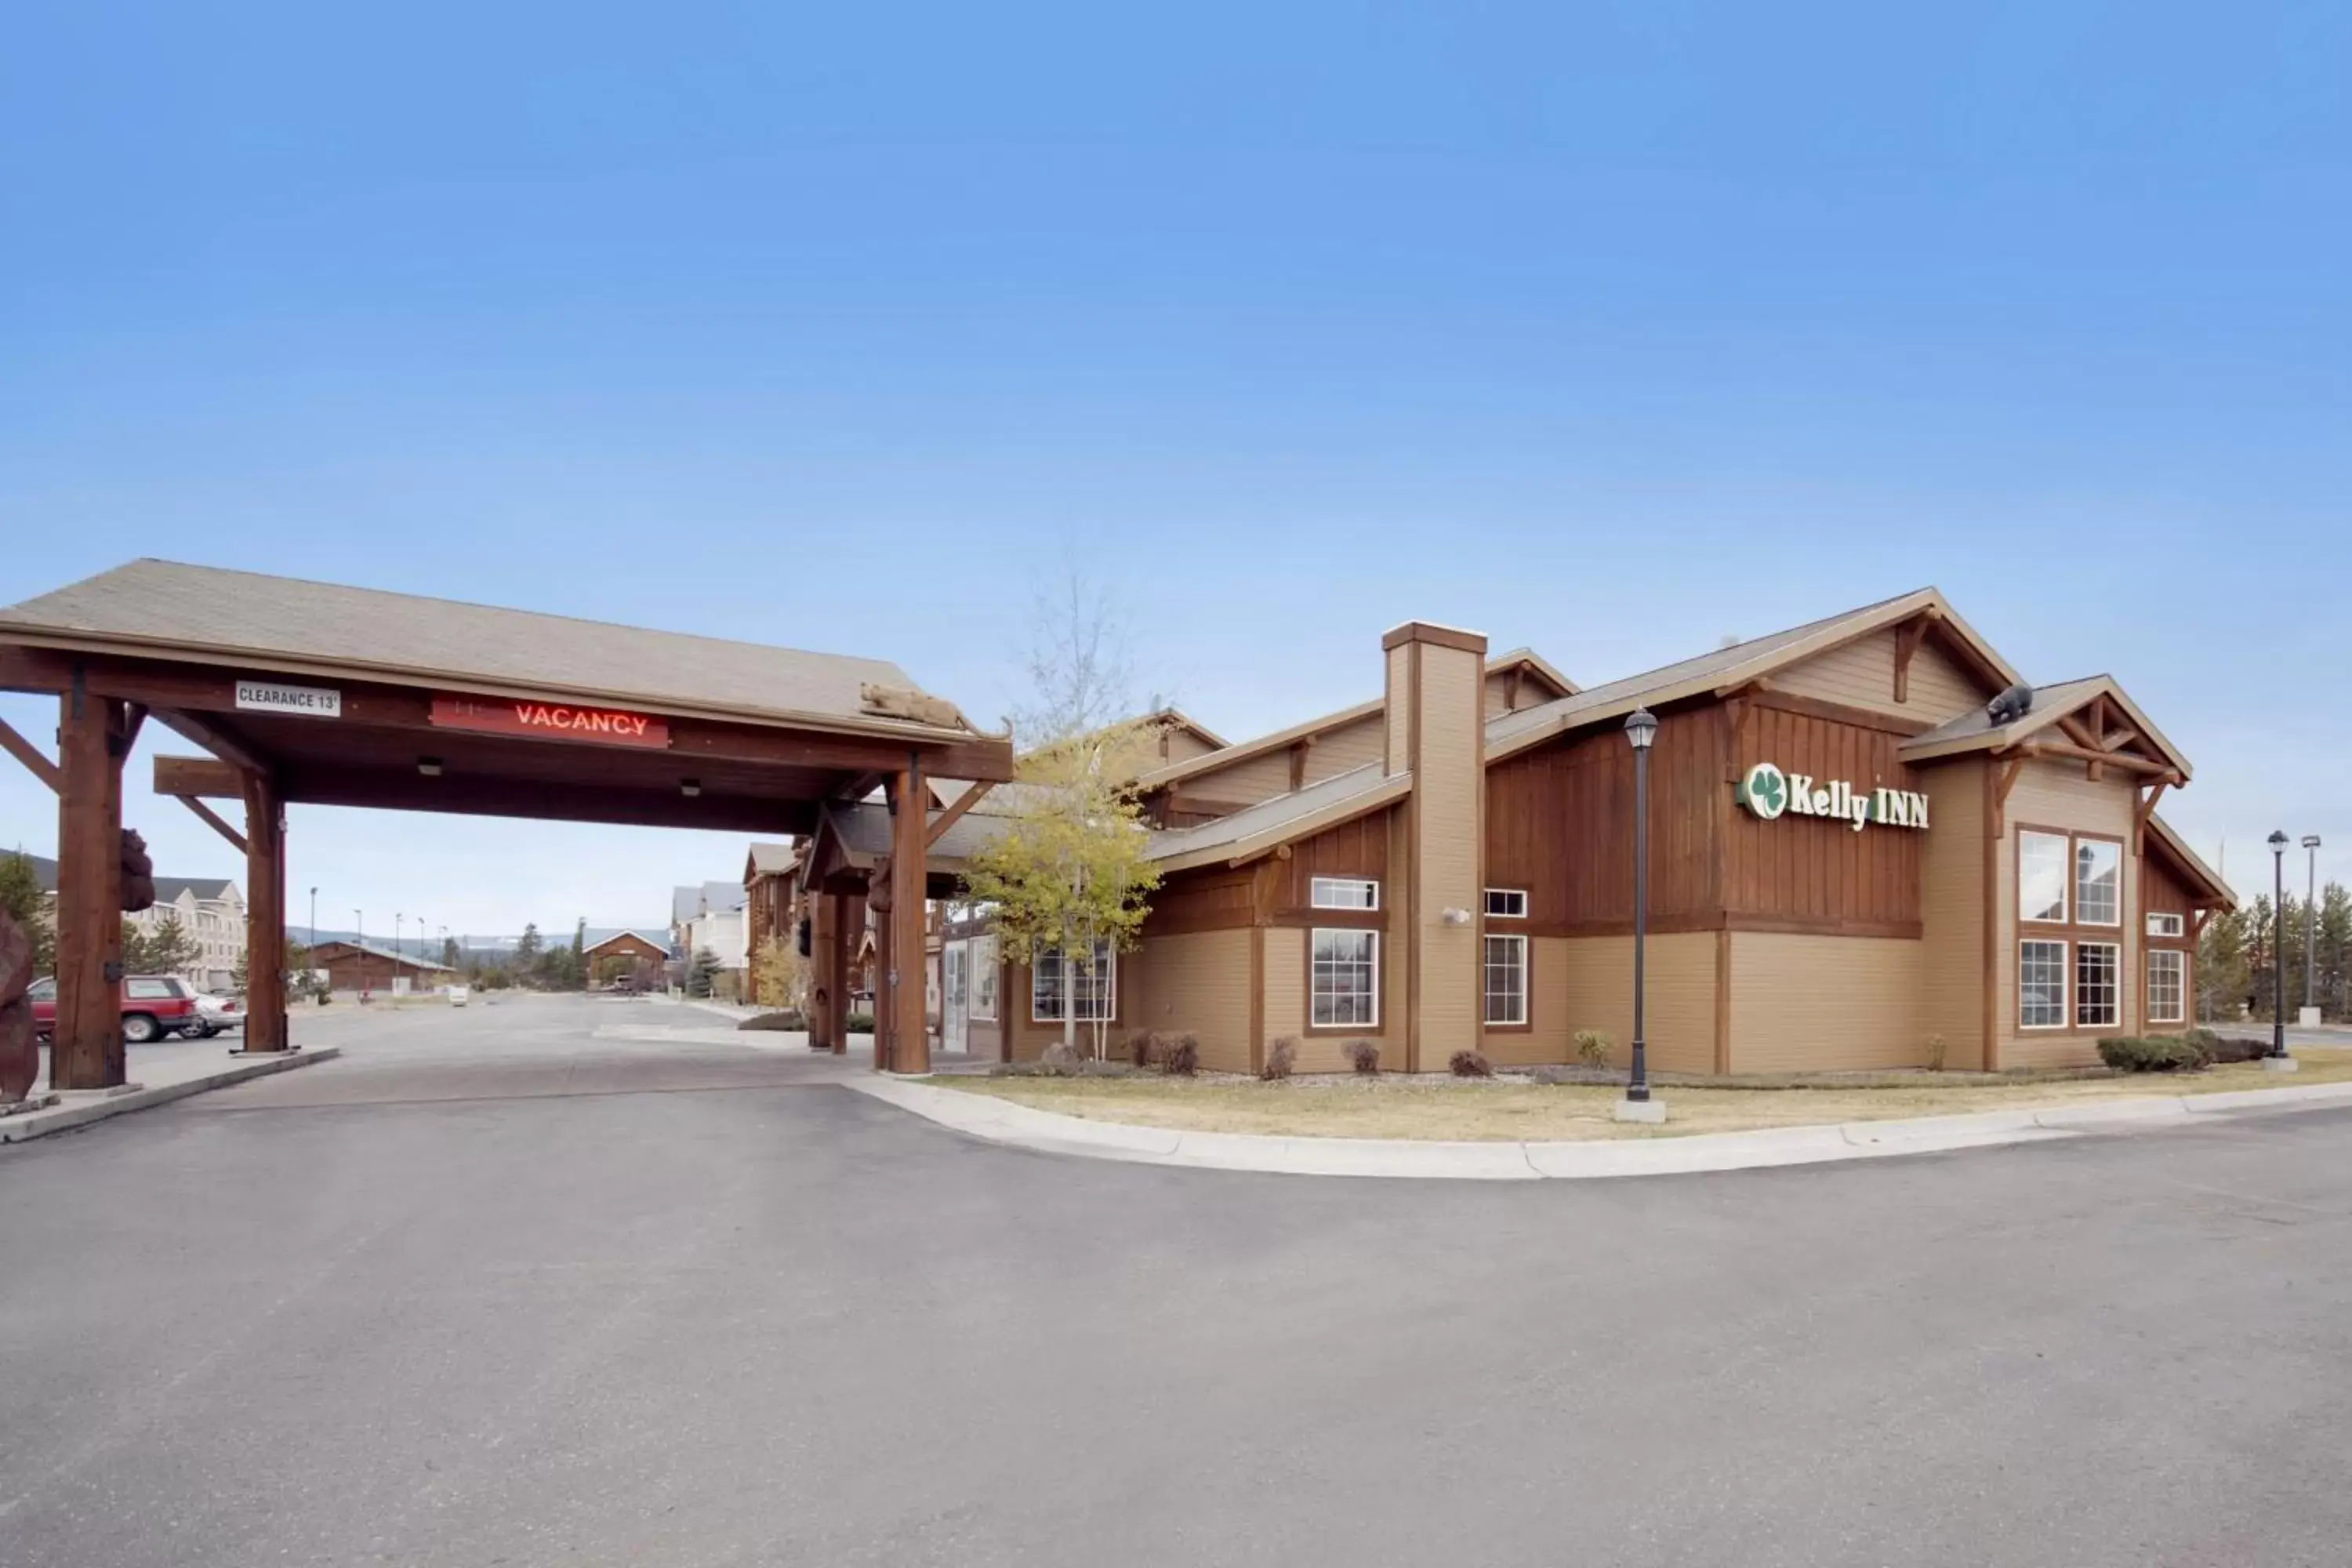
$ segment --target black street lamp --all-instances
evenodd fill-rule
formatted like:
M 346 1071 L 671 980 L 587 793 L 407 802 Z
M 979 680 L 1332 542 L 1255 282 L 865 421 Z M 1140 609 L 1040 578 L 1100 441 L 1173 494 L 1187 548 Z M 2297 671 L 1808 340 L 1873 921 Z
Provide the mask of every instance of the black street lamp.
M 2305 941 L 2303 952 L 2305 977 L 2305 1011 L 2312 1016 L 2308 1022 L 2317 1023 L 2315 982 L 2317 968 L 2315 937 L 2316 910 L 2316 852 L 2323 843 L 2318 835 L 2305 835 L 2300 845 L 2306 849 L 2308 858 Z
M 1644 707 L 1628 715 L 1623 728 L 1634 756 L 1634 837 L 1633 1012 L 1630 1075 L 1625 1098 L 1615 1112 L 1617 1120 L 1653 1122 L 1664 1121 L 1664 1106 L 1652 1099 L 1646 1071 L 1645 1019 L 1645 952 L 1648 866 L 1648 757 L 1658 729 L 1658 720 Z
M 2285 1044 L 2284 1009 L 2284 854 L 2291 840 L 2283 830 L 2275 830 L 2267 840 L 2274 854 L 2274 887 L 2271 949 L 2273 971 L 2273 1036 L 2272 1047 L 2265 1059 L 2265 1066 L 2284 1071 L 2279 1064 L 2294 1062 Z

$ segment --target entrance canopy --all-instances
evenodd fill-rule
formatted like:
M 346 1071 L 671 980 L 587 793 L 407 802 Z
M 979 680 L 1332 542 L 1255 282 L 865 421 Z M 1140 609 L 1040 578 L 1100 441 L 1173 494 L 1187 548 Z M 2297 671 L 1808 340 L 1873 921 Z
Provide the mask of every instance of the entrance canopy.
M 1010 739 L 978 733 L 951 704 L 921 692 L 895 664 L 157 561 L 138 561 L 0 612 L 0 688 L 59 694 L 59 760 L 0 724 L 0 741 L 60 794 L 59 1011 L 52 1076 L 98 1078 L 63 1087 L 106 1087 L 121 1080 L 118 1027 L 121 763 L 148 717 L 202 746 L 209 756 L 157 759 L 156 791 L 183 798 L 247 854 L 250 972 L 277 973 L 283 944 L 283 805 L 294 803 L 798 835 L 813 832 L 829 801 L 927 799 L 929 778 L 966 780 L 975 795 L 1013 775 Z M 283 1048 L 282 998 L 255 985 L 247 1048 Z M 205 796 L 243 800 L 243 835 L 202 804 Z M 918 879 L 924 813 L 901 824 Z M 919 880 L 912 917 L 919 952 Z M 919 1034 L 920 984 L 911 1007 Z

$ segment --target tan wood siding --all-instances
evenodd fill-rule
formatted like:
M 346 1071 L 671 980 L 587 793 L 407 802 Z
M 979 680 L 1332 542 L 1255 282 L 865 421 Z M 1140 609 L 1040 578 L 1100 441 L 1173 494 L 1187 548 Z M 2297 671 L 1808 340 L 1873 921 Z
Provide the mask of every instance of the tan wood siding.
M 1485 807 L 1487 885 L 1528 889 L 1530 933 L 1560 934 L 1597 925 L 1632 926 L 1633 758 L 1622 731 L 1614 726 L 1533 750 L 1488 768 Z M 1726 773 L 1725 728 L 1714 706 L 1666 713 L 1651 753 L 1651 913 L 1654 921 L 1691 921 L 1719 911 L 1717 857 L 1730 791 Z
M 2083 763 L 2038 760 L 2026 761 L 2012 786 L 2003 815 L 2004 835 L 1994 859 L 2000 886 L 1997 918 L 2002 945 L 1997 963 L 2000 1064 L 2004 1068 L 2095 1065 L 2097 1039 L 2100 1036 L 2135 1032 L 2141 1010 L 2139 858 L 2128 853 L 2135 793 L 2128 776 L 2111 772 L 2099 783 L 2090 781 Z M 2122 948 L 2120 1022 L 2114 1028 L 2021 1031 L 2018 1026 L 2017 967 L 2020 935 L 2015 894 L 2017 836 L 2021 826 L 2088 832 L 2125 840 L 2121 926 L 2099 931 L 2092 940 L 2115 942 Z M 2069 945 L 2069 1012 L 2073 1007 L 2072 964 L 2075 930 L 2041 927 Z
M 1304 774 L 1306 783 L 1314 783 L 1372 763 L 1381 763 L 1384 759 L 1385 728 L 1382 715 L 1372 714 L 1318 737 L 1306 753 Z M 1288 752 L 1284 753 L 1286 770 Z
M 1751 931 L 1731 932 L 1730 1069 L 1736 1073 L 1824 1071 L 1832 1069 L 1914 1068 L 1926 1065 L 1924 1035 L 1919 1026 L 1923 952 L 1921 943 L 1913 941 Z
M 1850 822 L 1788 813 L 1769 822 L 1736 806 L 1727 813 L 1723 883 L 1727 908 L 1737 913 L 1809 923 L 1830 934 L 1884 934 L 1889 927 L 1915 936 L 1919 917 L 1920 864 L 1927 833 L 1871 824 L 1857 831 Z M 1736 778 L 1759 763 L 1771 762 L 1788 774 L 1848 782 L 1858 793 L 1879 787 L 1918 792 L 1924 784 L 1897 756 L 1901 735 L 1781 709 L 1756 706 L 1742 715 L 1729 773 Z M 1929 823 L 1936 824 L 1936 799 L 1931 795 Z
M 1651 936 L 1647 948 L 1647 1041 L 1650 1066 L 1655 1070 L 1706 1074 L 1714 1071 L 1716 937 L 1712 931 Z M 1582 1028 L 1601 1028 L 1612 1039 L 1611 1065 L 1622 1068 L 1628 1063 L 1632 1031 L 1633 938 L 1611 936 L 1569 939 L 1544 944 L 1559 954 L 1560 975 L 1557 989 L 1568 1034 Z
M 1384 773 L 1391 775 L 1409 770 L 1411 752 L 1410 675 L 1411 645 L 1401 644 L 1385 651 L 1385 688 L 1382 717 L 1385 757 Z
M 1931 795 L 1931 828 L 1922 837 L 1921 890 L 1922 950 L 1920 1031 L 1923 1037 L 1941 1036 L 1947 1067 L 1955 1069 L 1980 1069 L 1983 1064 L 1985 943 L 1985 762 L 1970 758 L 1919 771 L 1924 789 Z
M 1481 654 L 1432 643 L 1417 644 L 1422 689 L 1414 783 L 1419 881 L 1412 929 L 1421 965 L 1415 981 L 1420 1026 L 1420 1069 L 1437 1070 L 1457 1050 L 1475 1047 L 1480 1031 L 1480 946 L 1475 916 L 1482 903 L 1480 820 L 1484 793 Z M 1447 925 L 1442 916 L 1447 909 L 1468 911 L 1473 918 L 1464 925 Z
M 1528 1026 L 1524 1029 L 1486 1029 L 1482 1048 L 1495 1064 L 1509 1066 L 1558 1065 L 1571 1060 L 1570 1038 L 1574 1026 L 1570 1018 L 1568 979 L 1571 959 L 1567 948 L 1571 939 L 1531 936 L 1528 943 Z M 1489 934 L 1521 934 L 1506 929 L 1514 922 L 1496 921 L 1487 925 Z
M 1930 725 L 1943 723 L 1982 703 L 1990 695 L 1929 637 L 1913 654 L 1907 676 L 1907 701 L 1898 704 L 1894 699 L 1897 633 L 1890 629 L 1874 633 L 1773 674 L 1773 688 L 1787 693 L 1912 717 Z
M 1199 1037 L 1202 1067 L 1214 1071 L 1244 1072 L 1250 1070 L 1251 931 L 1244 930 L 1202 931 L 1145 940 L 1142 950 L 1143 964 L 1150 977 L 1147 999 L 1136 1026 L 1165 1031 L 1192 1032 Z M 1281 933 L 1269 931 L 1269 942 Z

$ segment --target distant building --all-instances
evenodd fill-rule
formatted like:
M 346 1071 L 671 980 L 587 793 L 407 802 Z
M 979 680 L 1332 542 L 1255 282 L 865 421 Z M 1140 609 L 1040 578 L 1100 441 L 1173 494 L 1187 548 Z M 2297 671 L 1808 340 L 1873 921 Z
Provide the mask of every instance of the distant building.
M 697 955 L 706 949 L 716 956 L 720 972 L 716 989 L 725 996 L 737 999 L 748 994 L 749 954 L 746 889 L 739 884 L 709 880 L 699 885 L 677 887 L 673 895 L 672 942 L 683 963 L 690 970 Z
M 583 953 L 589 983 L 599 984 L 622 977 L 635 970 L 640 963 L 651 963 L 657 971 L 667 964 L 673 953 L 658 933 L 625 929 L 584 946 Z
M 457 972 L 443 964 L 369 943 L 347 940 L 323 941 L 310 950 L 311 968 L 328 971 L 331 990 L 357 992 L 362 990 L 388 993 L 396 990 L 395 980 L 405 979 L 411 990 L 425 990 L 454 980 Z
M 195 945 L 195 955 L 177 974 L 200 989 L 226 989 L 233 985 L 247 952 L 247 908 L 239 883 L 229 879 L 187 879 L 155 876 L 156 902 L 147 910 L 125 915 L 126 921 L 143 934 L 152 935 L 168 914 L 176 916 L 183 930 Z M 46 897 L 54 904 L 58 884 L 58 863 L 52 858 L 25 854 Z

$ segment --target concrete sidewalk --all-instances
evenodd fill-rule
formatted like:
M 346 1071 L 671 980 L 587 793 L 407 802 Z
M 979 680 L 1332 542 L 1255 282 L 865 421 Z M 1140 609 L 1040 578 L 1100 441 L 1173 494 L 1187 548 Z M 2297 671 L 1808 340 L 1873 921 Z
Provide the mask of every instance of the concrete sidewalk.
M 908 1079 L 864 1076 L 845 1086 L 973 1137 L 1006 1146 L 1129 1163 L 1272 1173 L 1461 1180 L 1574 1179 L 1717 1172 L 1950 1151 L 2208 1122 L 2224 1117 L 2352 1104 L 2352 1083 L 2126 1100 L 1914 1119 L 1848 1122 L 1741 1132 L 1600 1141 L 1454 1142 L 1292 1137 L 1199 1131 L 1090 1121 Z
M 231 1054 L 236 1047 L 191 1045 L 147 1049 L 132 1047 L 128 1059 L 129 1083 L 111 1090 L 36 1091 L 33 1100 L 53 1099 L 56 1103 L 0 1118 L 0 1144 L 19 1142 L 168 1102 L 208 1090 L 331 1060 L 341 1055 L 341 1047 L 310 1047 L 268 1056 L 243 1057 Z M 45 1052 L 41 1081 L 47 1078 Z

